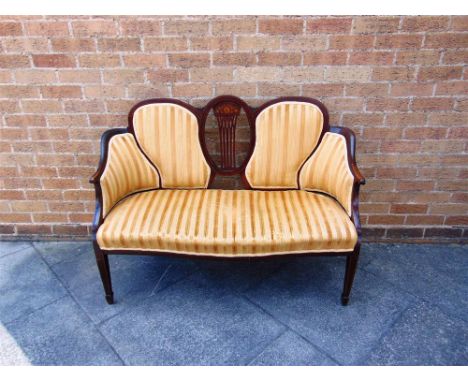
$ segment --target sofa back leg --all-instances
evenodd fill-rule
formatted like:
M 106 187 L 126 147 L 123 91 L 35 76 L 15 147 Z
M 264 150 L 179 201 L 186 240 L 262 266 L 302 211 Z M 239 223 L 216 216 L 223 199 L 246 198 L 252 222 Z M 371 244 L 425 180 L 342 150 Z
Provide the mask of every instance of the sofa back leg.
M 352 254 L 347 256 L 346 263 L 346 267 L 344 283 L 342 295 L 341 300 L 342 305 L 346 306 L 349 302 L 349 298 L 353 283 L 357 266 L 359 256 L 360 248 L 359 243 Z
M 101 278 L 105 292 L 105 297 L 108 304 L 112 304 L 114 303 L 112 287 L 108 255 L 100 249 L 95 240 L 93 243 L 97 265 L 100 273 Z

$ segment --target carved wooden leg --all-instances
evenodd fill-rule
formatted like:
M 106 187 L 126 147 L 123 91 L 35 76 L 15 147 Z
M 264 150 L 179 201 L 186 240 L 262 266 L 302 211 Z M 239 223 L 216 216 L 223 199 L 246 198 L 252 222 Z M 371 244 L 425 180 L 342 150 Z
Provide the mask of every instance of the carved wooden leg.
M 349 298 L 353 283 L 357 266 L 359 255 L 360 250 L 360 246 L 358 245 L 352 255 L 347 256 L 346 263 L 346 269 L 343 290 L 341 300 L 342 305 L 346 306 L 349 302 Z
M 96 260 L 105 292 L 105 297 L 108 304 L 113 304 L 114 301 L 111 281 L 110 270 L 108 258 L 108 255 L 102 251 L 99 247 L 96 242 L 93 242 Z

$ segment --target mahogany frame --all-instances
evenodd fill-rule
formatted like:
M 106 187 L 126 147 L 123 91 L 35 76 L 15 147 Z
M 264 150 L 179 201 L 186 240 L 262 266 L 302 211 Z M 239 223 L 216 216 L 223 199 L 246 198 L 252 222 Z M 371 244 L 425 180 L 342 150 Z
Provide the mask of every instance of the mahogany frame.
M 199 127 L 199 139 L 203 154 L 211 170 L 208 188 L 212 188 L 216 175 L 228 176 L 233 175 L 240 175 L 245 189 L 262 189 L 251 187 L 245 175 L 245 169 L 254 151 L 256 139 L 255 130 L 255 121 L 258 115 L 266 108 L 276 103 L 288 101 L 312 103 L 317 106 L 323 114 L 323 129 L 316 146 L 307 159 L 313 154 L 320 144 L 325 133 L 330 132 L 342 135 L 346 141 L 348 164 L 354 179 L 352 192 L 351 219 L 357 230 L 358 240 L 353 250 L 348 252 L 327 252 L 293 253 L 281 256 L 295 257 L 306 256 L 346 256 L 346 266 L 341 301 L 343 305 L 347 305 L 352 287 L 359 257 L 362 235 L 359 213 L 359 192 L 360 186 L 365 184 L 365 180 L 357 166 L 355 157 L 356 139 L 354 133 L 349 128 L 329 126 L 329 115 L 325 106 L 318 100 L 307 97 L 280 97 L 265 103 L 258 107 L 251 107 L 238 97 L 230 95 L 222 95 L 213 99 L 201 108 L 197 108 L 185 102 L 176 99 L 166 98 L 158 98 L 145 100 L 134 105 L 131 109 L 128 116 L 128 129 L 122 128 L 112 129 L 104 132 L 101 138 L 101 154 L 98 169 L 90 179 L 90 183 L 95 185 L 96 205 L 92 228 L 92 237 L 96 260 L 105 292 L 106 301 L 110 304 L 114 303 L 108 255 L 129 254 L 182 257 L 205 259 L 215 259 L 228 261 L 235 260 L 258 260 L 270 258 L 279 255 L 270 255 L 254 257 L 218 257 L 206 255 L 194 255 L 155 251 L 123 250 L 102 250 L 97 243 L 96 236 L 98 230 L 103 221 L 103 209 L 102 192 L 100 180 L 107 163 L 109 142 L 113 136 L 126 133 L 130 133 L 135 136 L 133 121 L 133 115 L 138 108 L 147 104 L 172 103 L 184 107 L 196 116 Z M 226 104 L 228 103 L 236 105 L 246 114 L 250 130 L 250 147 L 244 160 L 239 167 L 228 169 L 221 169 L 214 161 L 208 151 L 205 138 L 205 126 L 209 113 L 218 105 Z M 140 150 L 156 170 L 161 181 L 160 172 L 141 148 L 136 138 L 135 140 Z M 303 164 L 298 171 L 297 178 L 298 189 L 300 189 L 299 177 Z

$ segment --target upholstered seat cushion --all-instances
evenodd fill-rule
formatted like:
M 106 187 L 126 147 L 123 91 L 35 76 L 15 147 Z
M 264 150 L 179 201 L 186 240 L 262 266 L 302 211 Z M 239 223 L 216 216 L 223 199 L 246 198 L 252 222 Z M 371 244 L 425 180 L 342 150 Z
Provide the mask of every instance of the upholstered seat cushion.
M 146 191 L 127 197 L 112 209 L 98 230 L 97 241 L 103 250 L 131 249 L 218 256 L 259 256 L 271 254 L 337 251 L 352 251 L 357 241 L 357 232 L 345 210 L 331 197 L 321 194 L 299 190 L 284 191 L 218 190 L 158 190 Z

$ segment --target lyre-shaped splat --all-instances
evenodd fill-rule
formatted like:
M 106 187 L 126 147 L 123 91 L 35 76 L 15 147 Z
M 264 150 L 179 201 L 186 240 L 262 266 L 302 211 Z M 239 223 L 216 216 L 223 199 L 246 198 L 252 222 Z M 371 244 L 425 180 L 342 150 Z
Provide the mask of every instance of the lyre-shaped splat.
M 220 149 L 221 169 L 225 170 L 234 169 L 236 166 L 236 144 L 235 139 L 237 119 L 240 112 L 240 106 L 237 105 L 231 102 L 220 102 L 213 107 L 214 113 L 216 117 L 219 131 Z

